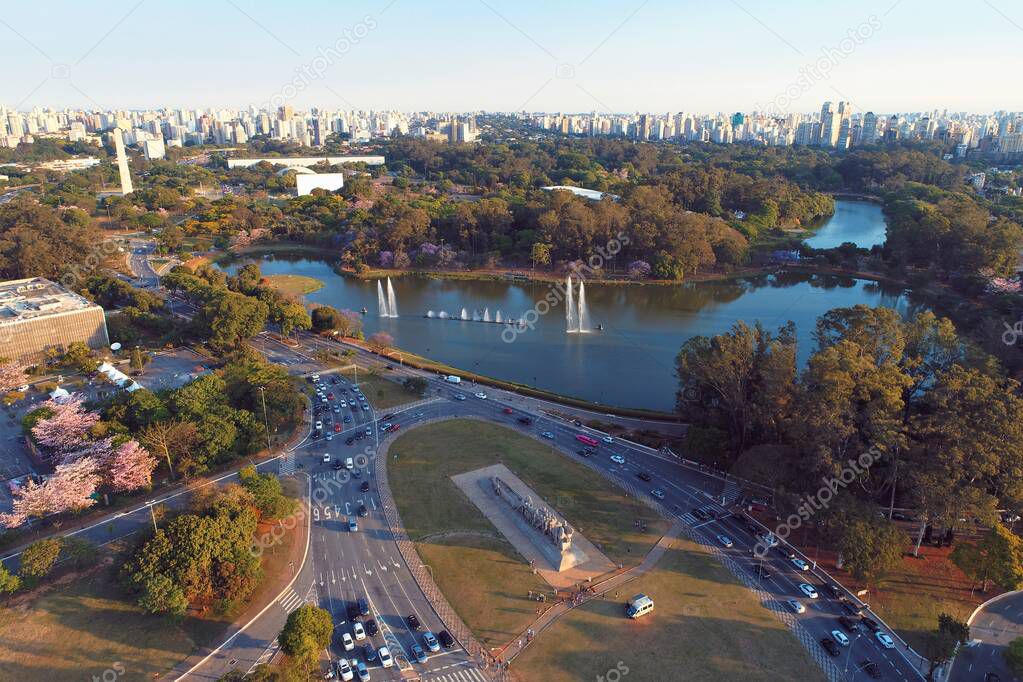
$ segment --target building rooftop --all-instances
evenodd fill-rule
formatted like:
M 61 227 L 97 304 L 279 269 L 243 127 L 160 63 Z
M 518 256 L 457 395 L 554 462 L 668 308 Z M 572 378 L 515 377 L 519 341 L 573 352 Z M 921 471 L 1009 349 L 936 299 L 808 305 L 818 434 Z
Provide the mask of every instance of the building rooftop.
M 570 192 L 576 195 L 590 200 L 599 201 L 606 196 L 617 202 L 620 198 L 616 195 L 595 190 L 571 186 L 557 185 L 555 186 L 546 186 L 541 189 L 549 191 L 561 190 Z
M 44 278 L 30 278 L 0 282 L 0 325 L 95 307 L 96 304 L 81 296 L 72 292 L 53 282 Z

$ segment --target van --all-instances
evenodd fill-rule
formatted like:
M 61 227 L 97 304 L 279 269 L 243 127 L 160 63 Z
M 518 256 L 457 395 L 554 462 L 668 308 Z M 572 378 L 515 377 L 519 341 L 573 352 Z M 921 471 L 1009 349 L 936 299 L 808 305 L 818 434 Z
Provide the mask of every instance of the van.
M 445 376 L 445 381 L 452 384 L 461 384 L 461 378 L 453 375 Z
M 654 611 L 654 603 L 652 599 L 644 594 L 638 594 L 629 599 L 628 606 L 626 613 L 629 618 L 635 619 Z
M 354 468 L 354 463 L 353 458 L 350 458 L 350 457 L 345 459 L 345 468 L 349 470 L 355 469 Z

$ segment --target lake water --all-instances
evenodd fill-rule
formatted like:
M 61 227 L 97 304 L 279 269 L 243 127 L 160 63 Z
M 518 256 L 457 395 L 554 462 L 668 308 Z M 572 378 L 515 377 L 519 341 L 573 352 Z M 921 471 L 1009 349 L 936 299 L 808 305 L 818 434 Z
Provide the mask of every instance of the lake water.
M 862 248 L 868 249 L 875 245 L 883 244 L 886 238 L 886 222 L 880 204 L 866 201 L 835 200 L 835 212 L 810 238 L 805 240 L 806 244 L 814 248 L 821 249 L 834 248 L 846 242 L 851 242 Z
M 326 286 L 307 296 L 309 302 L 356 310 L 369 309 L 363 318 L 366 335 L 382 330 L 393 335 L 397 347 L 470 371 L 617 406 L 672 410 L 677 383 L 673 364 L 681 343 L 695 335 L 713 335 L 727 330 L 740 319 L 752 325 L 757 319 L 772 330 L 792 319 L 797 324 L 800 362 L 804 363 L 811 351 L 815 319 L 830 309 L 858 304 L 884 305 L 908 312 L 912 304 L 903 289 L 846 277 L 787 273 L 711 282 L 696 282 L 675 286 L 588 285 L 585 291 L 593 327 L 604 325 L 604 332 L 566 334 L 565 305 L 559 301 L 546 315 L 539 316 L 533 329 L 512 335 L 504 325 L 425 318 L 428 310 L 458 316 L 464 307 L 470 313 L 487 309 L 492 320 L 499 310 L 504 318 L 521 318 L 553 289 L 546 283 L 440 280 L 409 276 L 393 278 L 399 318 L 380 318 L 377 313 L 377 283 L 339 276 L 325 260 L 267 257 L 261 264 L 264 275 L 289 273 L 317 278 Z

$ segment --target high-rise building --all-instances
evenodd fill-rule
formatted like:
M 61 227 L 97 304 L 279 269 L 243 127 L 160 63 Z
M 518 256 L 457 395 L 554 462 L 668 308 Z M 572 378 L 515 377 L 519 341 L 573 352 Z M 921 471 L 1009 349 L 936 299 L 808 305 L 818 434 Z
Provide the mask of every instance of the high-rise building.
M 26 363 L 39 359 L 46 351 L 64 351 L 72 342 L 81 342 L 94 349 L 104 348 L 109 341 L 103 308 L 51 281 L 41 278 L 31 278 L 0 283 L 0 357 Z
M 111 133 L 115 149 L 117 163 L 121 187 L 121 191 L 123 195 L 131 194 L 133 189 L 123 137 L 122 129 L 118 128 L 114 128 Z
M 877 116 L 872 112 L 868 111 L 863 117 L 862 131 L 860 143 L 867 145 L 875 143 L 877 136 Z
M 835 147 L 837 143 L 841 124 L 841 113 L 833 109 L 831 101 L 828 101 L 823 104 L 821 112 L 820 131 L 819 146 L 826 147 Z M 844 102 L 840 104 L 844 110 Z

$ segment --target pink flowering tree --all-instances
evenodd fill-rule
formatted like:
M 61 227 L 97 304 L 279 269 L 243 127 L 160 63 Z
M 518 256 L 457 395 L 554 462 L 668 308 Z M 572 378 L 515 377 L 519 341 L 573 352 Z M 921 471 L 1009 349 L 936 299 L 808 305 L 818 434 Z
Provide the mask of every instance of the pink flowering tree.
M 37 443 L 61 455 L 80 449 L 89 431 L 99 420 L 99 415 L 85 410 L 82 398 L 73 396 L 63 401 L 48 400 L 40 406 L 51 412 L 50 416 L 39 421 L 32 429 L 32 435 Z
M 2 362 L 0 365 L 0 394 L 6 394 L 25 384 L 27 380 L 24 372 L 24 368 L 17 364 L 12 362 Z
M 105 469 L 104 474 L 106 483 L 114 492 L 127 492 L 149 487 L 152 479 L 152 473 L 156 466 L 156 460 L 148 451 L 135 440 L 130 440 L 123 443 L 112 451 L 103 463 Z
M 92 497 L 100 481 L 97 462 L 89 457 L 84 457 L 72 463 L 57 466 L 54 474 L 40 485 L 30 481 L 14 493 L 12 514 L 0 514 L 0 524 L 10 528 L 21 525 L 29 518 L 70 511 L 80 511 L 96 503 Z

